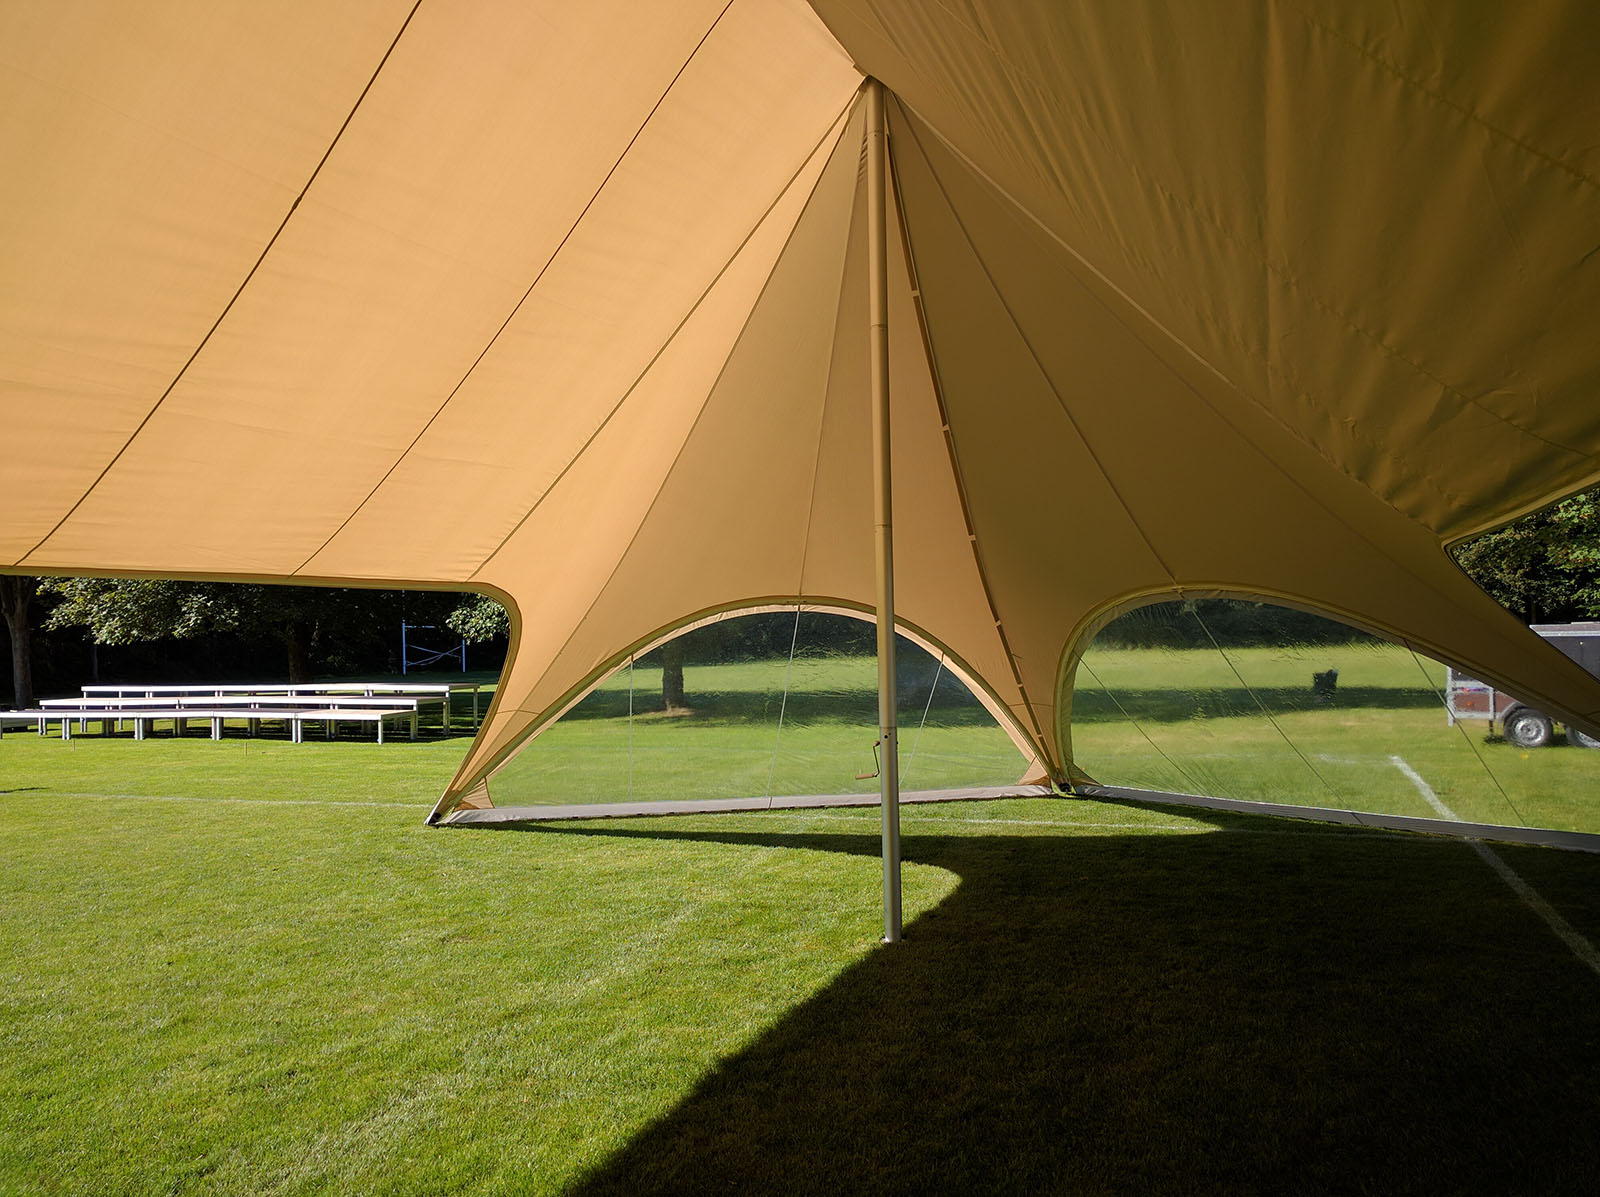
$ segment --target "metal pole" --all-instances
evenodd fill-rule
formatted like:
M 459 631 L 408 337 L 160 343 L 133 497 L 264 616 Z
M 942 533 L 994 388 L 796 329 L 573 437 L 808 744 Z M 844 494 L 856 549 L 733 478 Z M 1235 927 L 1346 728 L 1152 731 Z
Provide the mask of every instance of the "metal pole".
M 402 648 L 401 663 L 403 676 L 407 675 L 407 643 L 406 639 L 407 625 L 403 619 L 401 630 Z
M 877 636 L 879 674 L 880 792 L 881 800 L 885 943 L 899 942 L 902 935 L 901 872 L 899 809 L 899 772 L 897 746 L 895 633 L 893 579 L 892 495 L 888 337 L 886 218 L 886 142 L 883 89 L 878 79 L 867 80 L 867 191 L 871 389 L 873 406 L 874 494 Z

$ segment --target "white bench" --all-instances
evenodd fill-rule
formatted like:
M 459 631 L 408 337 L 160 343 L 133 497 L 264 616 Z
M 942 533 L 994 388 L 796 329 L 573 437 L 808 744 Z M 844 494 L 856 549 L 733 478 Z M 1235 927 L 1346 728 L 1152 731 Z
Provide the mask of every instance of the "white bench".
M 99 684 L 82 686 L 82 693 L 87 697 L 129 697 L 267 695 L 300 697 L 342 695 L 368 697 L 386 696 L 411 697 L 441 702 L 442 708 L 442 727 L 448 731 L 451 700 L 456 693 L 471 693 L 474 728 L 480 724 L 479 682 L 426 683 L 353 681 L 343 682 L 290 684 L 267 684 L 211 683 L 180 685 Z
M 258 708 L 271 707 L 312 711 L 334 709 L 353 711 L 372 709 L 401 710 L 409 713 L 411 738 L 417 737 L 420 710 L 423 706 L 441 703 L 443 699 L 433 696 L 412 697 L 400 696 L 369 697 L 349 695 L 312 695 L 300 696 L 245 694 L 193 696 L 181 694 L 167 697 L 77 698 L 43 699 L 38 706 L 46 710 L 72 712 L 78 720 L 80 731 L 86 731 L 89 720 L 97 719 L 104 725 L 115 719 L 119 726 L 124 719 L 138 716 L 155 708 L 184 710 L 201 707 L 231 708 L 255 723 L 260 718 L 252 713 Z M 40 735 L 45 730 L 41 720 Z
M 289 729 L 292 742 L 303 743 L 305 723 L 322 723 L 330 740 L 337 734 L 337 724 L 346 722 L 369 723 L 375 725 L 377 742 L 383 744 L 385 721 L 407 719 L 414 739 L 416 732 L 416 707 L 371 705 L 349 706 L 278 706 L 264 705 L 244 706 L 236 703 L 208 704 L 200 700 L 179 704 L 147 701 L 136 707 L 117 705 L 98 707 L 75 706 L 6 713 L 31 722 L 36 720 L 43 733 L 52 720 L 60 724 L 62 740 L 71 740 L 73 723 L 85 725 L 92 720 L 101 721 L 103 731 L 109 722 L 127 720 L 133 724 L 135 740 L 145 740 L 157 719 L 170 719 L 180 735 L 191 718 L 209 720 L 212 740 L 221 740 L 225 720 L 245 718 L 253 733 L 262 721 L 282 721 Z
M 0 711 L 0 738 L 3 738 L 6 724 L 16 724 L 25 725 L 38 723 L 41 731 L 43 726 L 36 712 L 12 710 Z

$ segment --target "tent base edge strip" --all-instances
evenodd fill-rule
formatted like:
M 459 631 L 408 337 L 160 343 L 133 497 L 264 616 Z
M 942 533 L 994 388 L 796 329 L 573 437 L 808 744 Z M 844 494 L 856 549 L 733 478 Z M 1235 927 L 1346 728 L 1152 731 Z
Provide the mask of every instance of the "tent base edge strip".
M 1600 834 L 1469 822 L 1247 800 L 1232 799 L 1104 785 L 1076 786 L 1072 794 L 1078 797 L 1197 807 L 1239 813 L 1325 822 L 1441 836 L 1467 840 L 1487 840 L 1558 848 L 1566 850 L 1600 853 Z
M 763 797 L 677 801 L 644 801 L 567 805 L 499 807 L 490 809 L 462 809 L 441 823 L 450 826 L 605 819 L 832 808 L 878 807 L 881 799 L 877 793 L 794 796 L 778 798 Z M 899 800 L 905 805 L 1027 797 L 1051 797 L 1055 791 L 1042 784 L 902 792 Z

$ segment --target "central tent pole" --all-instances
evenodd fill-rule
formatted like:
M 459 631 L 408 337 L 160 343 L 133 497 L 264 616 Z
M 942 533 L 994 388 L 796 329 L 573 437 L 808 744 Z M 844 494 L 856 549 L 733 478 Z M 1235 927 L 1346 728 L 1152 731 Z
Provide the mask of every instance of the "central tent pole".
M 899 942 L 902 934 L 901 874 L 896 699 L 896 683 L 887 287 L 886 210 L 886 143 L 883 87 L 876 78 L 868 78 L 866 88 L 867 120 L 867 199 L 871 388 L 873 408 L 874 493 L 877 638 L 879 685 L 880 781 L 885 943 Z

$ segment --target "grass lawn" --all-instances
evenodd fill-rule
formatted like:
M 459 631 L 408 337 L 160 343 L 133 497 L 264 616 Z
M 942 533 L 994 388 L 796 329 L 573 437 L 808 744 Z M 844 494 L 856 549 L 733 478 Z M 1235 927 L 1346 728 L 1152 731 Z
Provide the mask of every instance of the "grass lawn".
M 1487 736 L 1483 721 L 1449 726 L 1443 705 L 1444 668 L 1392 645 L 1359 645 L 1230 649 L 1225 656 L 1214 651 L 1102 650 L 1091 654 L 1079 673 L 1072 730 L 1077 761 L 1098 779 L 1113 784 L 1426 817 L 1439 816 L 1396 763 L 1397 758 L 1422 775 L 1440 800 L 1464 820 L 1600 832 L 1600 752 L 1560 744 L 1531 752 Z M 1339 669 L 1337 695 L 1328 706 L 1317 705 L 1309 685 L 1312 671 Z
M 660 711 L 661 669 L 639 667 L 632 678 L 635 714 L 630 731 L 628 671 L 614 676 L 492 779 L 491 794 L 499 805 L 876 792 L 875 767 L 873 745 L 877 732 L 876 663 L 864 657 L 801 658 L 685 667 L 685 681 L 692 712 L 668 717 Z M 1025 759 L 984 708 L 949 674 L 942 675 L 930 705 L 935 663 L 920 653 L 902 674 L 900 710 L 903 784 L 909 789 L 1016 783 Z
M 1342 828 L 1058 798 L 905 809 L 907 943 L 882 948 L 875 813 L 828 811 L 622 822 L 530 830 L 427 829 L 421 822 L 468 741 L 369 743 L 51 739 L 13 733 L 0 742 L 0 1089 L 0 1191 L 29 1193 L 686 1191 L 705 1188 L 1574 1189 L 1588 1185 L 1600 1099 L 1600 981 L 1466 844 Z M 1600 939 L 1600 858 L 1529 848 L 1496 849 L 1580 934 Z M 748 697 L 684 720 L 635 720 L 633 730 L 714 771 L 726 731 L 766 726 Z M 1307 755 L 1380 756 L 1363 712 L 1416 713 L 1420 732 L 1443 714 L 1399 705 L 1284 712 L 1338 723 Z M 1089 714 L 1077 734 L 1130 771 L 1156 753 Z M 841 739 L 857 722 L 801 700 L 794 727 Z M 557 732 L 627 734 L 603 697 Z M 1190 719 L 1143 712 L 1143 733 L 1198 735 Z M 1445 796 L 1449 773 L 1408 745 L 1404 757 Z M 700 693 L 753 694 L 728 675 L 701 680 Z M 983 732 L 953 705 L 937 726 Z M 1594 753 L 1531 753 L 1571 769 Z

